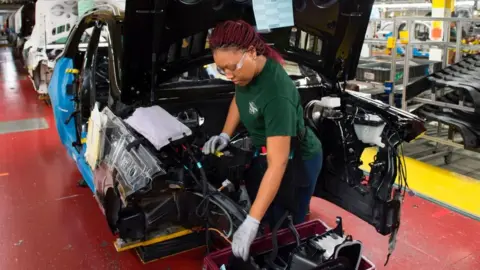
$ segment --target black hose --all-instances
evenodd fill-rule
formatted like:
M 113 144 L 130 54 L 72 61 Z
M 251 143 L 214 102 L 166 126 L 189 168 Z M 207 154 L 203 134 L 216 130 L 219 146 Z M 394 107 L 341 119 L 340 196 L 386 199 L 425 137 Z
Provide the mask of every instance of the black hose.
M 278 241 L 277 234 L 279 229 L 284 222 L 287 217 L 288 217 L 289 213 L 290 212 L 286 211 L 285 212 L 275 225 L 272 231 L 272 244 L 273 248 L 271 254 L 270 252 L 270 257 L 267 263 L 273 268 L 276 269 L 281 269 L 281 267 L 277 266 L 274 262 L 278 254 L 278 249 L 279 249 L 278 245 Z
M 298 248 L 301 245 L 300 238 L 299 234 L 295 227 L 293 222 L 293 218 L 292 215 L 288 215 L 288 218 L 289 222 L 288 226 L 293 235 L 294 235 L 297 246 Z

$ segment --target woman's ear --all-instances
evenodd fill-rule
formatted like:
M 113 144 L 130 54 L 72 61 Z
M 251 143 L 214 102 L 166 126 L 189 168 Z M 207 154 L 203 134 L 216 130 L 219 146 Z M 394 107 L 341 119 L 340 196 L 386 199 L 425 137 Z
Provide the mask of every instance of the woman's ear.
M 248 48 L 248 50 L 247 50 L 250 55 L 253 58 L 251 59 L 255 59 L 257 58 L 257 54 L 256 49 L 254 46 L 250 45 Z

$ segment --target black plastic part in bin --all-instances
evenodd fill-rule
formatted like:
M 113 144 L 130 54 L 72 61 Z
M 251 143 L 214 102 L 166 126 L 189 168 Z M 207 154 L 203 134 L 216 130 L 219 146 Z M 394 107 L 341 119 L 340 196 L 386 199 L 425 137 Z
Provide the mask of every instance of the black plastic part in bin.
M 417 63 L 416 64 L 418 65 L 414 66 L 410 66 L 409 70 L 410 70 L 409 78 L 422 77 L 427 76 L 437 71 L 442 69 L 442 63 L 443 62 L 420 59 L 414 59 L 410 61 Z
M 391 62 L 377 62 L 375 63 L 367 63 L 358 65 L 356 74 L 357 80 L 362 81 L 369 81 L 378 82 L 382 83 L 386 81 L 390 81 Z M 442 62 L 418 59 L 411 59 L 409 67 L 409 79 L 412 80 L 413 78 L 426 76 L 442 68 Z M 396 63 L 395 84 L 403 83 L 404 69 L 404 63 L 400 61 Z
M 390 76 L 391 64 L 386 62 L 379 62 L 377 63 L 373 63 L 358 65 L 356 75 L 357 80 L 362 81 L 369 81 L 378 82 L 382 83 L 390 80 Z M 397 63 L 396 66 L 395 83 L 400 83 L 403 79 L 403 71 L 404 69 L 403 64 Z
M 229 265 L 229 260 L 233 255 L 231 247 L 226 248 L 207 255 L 204 259 L 203 270 L 218 270 L 225 266 Z M 313 236 L 323 234 L 330 229 L 325 224 L 318 220 L 312 220 L 295 226 L 299 235 L 302 242 Z M 273 247 L 272 244 L 272 235 L 268 234 L 258 238 L 253 242 L 250 250 L 251 254 L 265 255 L 270 253 Z M 278 244 L 282 247 L 290 246 L 295 244 L 295 238 L 288 229 L 284 229 L 278 232 Z M 362 257 L 358 270 L 375 270 L 375 266 L 370 261 L 364 257 Z M 257 268 L 241 268 L 242 270 L 247 269 L 259 269 Z

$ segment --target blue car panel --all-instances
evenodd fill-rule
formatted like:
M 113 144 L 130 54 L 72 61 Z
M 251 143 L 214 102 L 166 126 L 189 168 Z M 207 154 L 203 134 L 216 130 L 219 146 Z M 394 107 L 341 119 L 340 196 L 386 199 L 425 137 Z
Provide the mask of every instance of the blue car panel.
M 67 69 L 73 68 L 73 60 L 69 58 L 63 57 L 57 60 L 51 80 L 48 89 L 48 91 L 53 109 L 56 126 L 61 142 L 65 145 L 69 154 L 74 159 L 83 178 L 93 192 L 94 191 L 93 176 L 92 171 L 86 162 L 84 155 L 87 146 L 84 144 L 80 153 L 73 145 L 76 140 L 76 132 L 75 119 L 71 119 L 66 125 L 66 121 L 75 110 L 75 104 L 73 100 L 74 96 L 67 93 L 67 86 L 73 82 L 74 75 L 66 73 Z M 82 137 L 87 136 L 83 132 Z

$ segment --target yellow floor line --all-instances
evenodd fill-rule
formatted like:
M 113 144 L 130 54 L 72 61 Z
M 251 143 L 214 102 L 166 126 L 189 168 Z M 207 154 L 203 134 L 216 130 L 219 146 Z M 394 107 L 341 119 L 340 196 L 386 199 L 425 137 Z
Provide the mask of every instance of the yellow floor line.
M 407 173 L 407 179 L 410 189 L 422 195 L 437 201 L 443 204 L 459 210 L 475 217 L 480 218 L 480 181 L 454 172 L 406 157 L 405 158 Z M 360 168 L 366 171 L 370 171 L 369 163 L 373 161 L 373 158 L 376 152 L 376 148 L 367 148 L 362 155 L 363 164 Z

